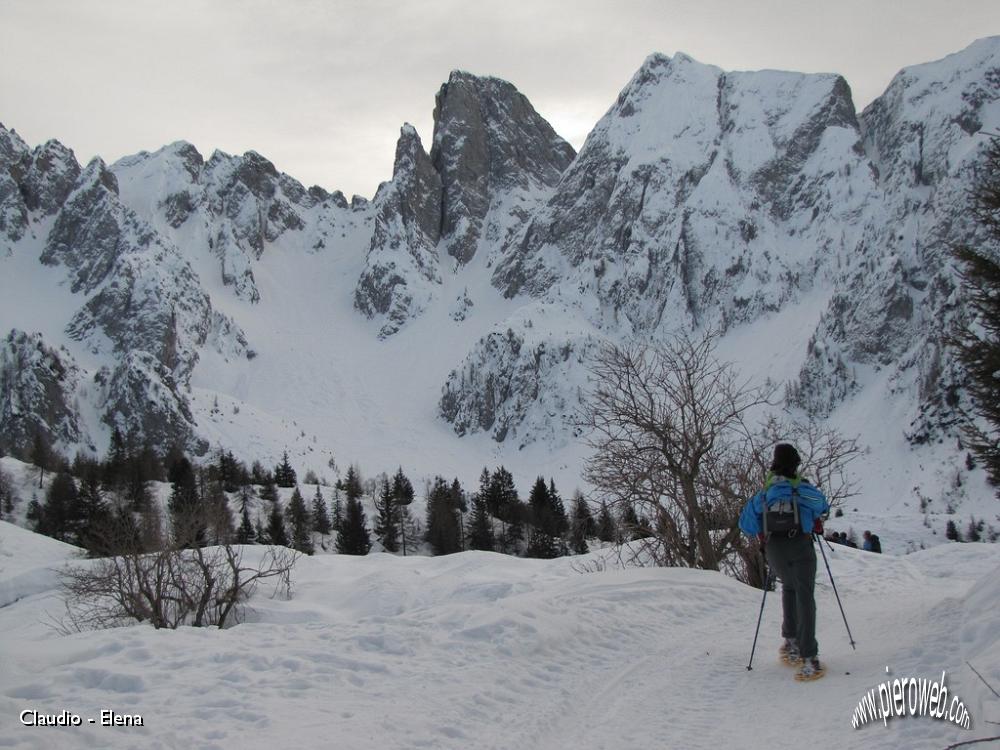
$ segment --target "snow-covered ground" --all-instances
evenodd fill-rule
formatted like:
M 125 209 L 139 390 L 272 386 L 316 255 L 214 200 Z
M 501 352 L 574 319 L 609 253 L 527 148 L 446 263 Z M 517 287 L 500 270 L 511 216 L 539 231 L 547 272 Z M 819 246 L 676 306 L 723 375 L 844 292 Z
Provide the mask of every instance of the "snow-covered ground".
M 232 628 L 159 631 L 140 626 L 65 636 L 43 624 L 63 606 L 49 570 L 62 565 L 73 550 L 6 523 L 0 527 L 0 748 L 273 748 L 277 747 L 554 749 L 839 747 L 858 742 L 877 748 L 941 748 L 953 742 L 996 734 L 1000 703 L 966 665 L 968 661 L 995 686 L 1000 686 L 1000 632 L 995 619 L 1000 600 L 1000 547 L 984 544 L 951 544 L 897 558 L 838 547 L 826 550 L 858 649 L 852 650 L 822 561 L 818 577 L 818 637 L 829 674 L 817 683 L 798 683 L 776 657 L 780 616 L 779 596 L 768 595 L 753 671 L 746 670 L 761 594 L 719 573 L 681 569 L 594 570 L 599 554 L 543 562 L 472 552 L 437 558 L 378 555 L 356 558 L 334 555 L 302 558 L 296 566 L 292 599 L 272 599 L 262 588 L 246 622 Z M 851 719 L 859 700 L 888 676 L 945 679 L 950 695 L 959 695 L 973 718 L 970 732 L 930 718 L 895 719 L 854 730 Z M 82 727 L 25 727 L 18 718 L 25 709 L 52 715 L 64 710 L 81 716 Z M 143 727 L 101 727 L 100 711 L 142 716 Z

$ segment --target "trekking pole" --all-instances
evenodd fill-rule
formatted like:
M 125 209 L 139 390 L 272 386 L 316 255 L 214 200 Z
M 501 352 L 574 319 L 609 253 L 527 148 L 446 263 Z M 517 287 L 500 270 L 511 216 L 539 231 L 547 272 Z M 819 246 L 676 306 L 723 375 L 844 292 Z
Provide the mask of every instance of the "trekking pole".
M 819 545 L 831 582 L 847 631 L 852 649 L 856 650 L 856 645 L 850 630 L 844 610 L 836 587 L 825 551 L 821 543 Z M 813 535 L 814 539 L 822 537 L 815 533 Z
M 748 671 L 752 671 L 752 662 L 754 655 L 758 638 L 766 597 L 772 581 L 771 572 L 770 574 L 769 570 L 765 578 L 763 595 L 760 610 L 751 653 L 747 668 Z

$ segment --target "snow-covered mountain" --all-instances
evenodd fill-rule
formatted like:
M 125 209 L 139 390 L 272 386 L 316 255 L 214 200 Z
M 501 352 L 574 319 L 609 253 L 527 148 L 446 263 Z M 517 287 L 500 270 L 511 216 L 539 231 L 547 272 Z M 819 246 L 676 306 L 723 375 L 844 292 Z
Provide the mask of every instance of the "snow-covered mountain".
M 483 464 L 504 461 L 527 477 L 546 472 L 576 485 L 584 451 L 569 422 L 586 389 L 588 357 L 599 343 L 712 326 L 725 332 L 721 351 L 752 377 L 788 383 L 789 403 L 859 436 L 873 451 L 860 469 L 865 479 L 903 481 L 902 506 L 917 494 L 989 497 L 963 480 L 964 455 L 955 446 L 955 409 L 962 401 L 961 377 L 944 342 L 948 326 L 963 314 L 963 297 L 947 252 L 950 243 L 975 238 L 963 203 L 986 132 L 1000 129 L 1000 38 L 989 38 L 943 60 L 905 69 L 860 116 L 843 77 L 770 71 L 728 72 L 681 55 L 650 55 L 576 155 L 510 83 L 455 71 L 438 92 L 430 152 L 410 125 L 402 127 L 392 176 L 371 201 L 302 185 L 257 154 L 204 156 L 183 141 L 117 161 L 79 165 L 70 149 L 54 141 L 33 149 L 0 125 L 0 328 L 0 432 L 5 448 L 23 450 L 39 431 L 65 450 L 105 450 L 112 426 L 132 431 L 158 446 L 177 442 L 197 451 L 221 444 L 248 458 L 275 459 L 285 447 L 301 468 L 323 469 L 331 457 L 383 469 L 398 465 L 474 479 Z

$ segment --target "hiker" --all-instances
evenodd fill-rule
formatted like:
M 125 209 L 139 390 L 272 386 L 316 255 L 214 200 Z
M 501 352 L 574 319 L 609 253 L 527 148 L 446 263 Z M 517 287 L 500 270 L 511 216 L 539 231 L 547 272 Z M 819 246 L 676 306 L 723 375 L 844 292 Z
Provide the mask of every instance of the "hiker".
M 817 560 L 813 543 L 813 532 L 822 535 L 822 517 L 831 507 L 821 491 L 797 474 L 801 459 L 793 445 L 782 443 L 775 447 L 772 463 L 765 487 L 748 500 L 741 513 L 738 525 L 745 534 L 761 536 L 767 562 L 781 581 L 783 616 L 781 632 L 784 642 L 778 651 L 783 661 L 790 666 L 799 666 L 796 680 L 813 680 L 822 676 L 824 669 L 818 659 L 818 644 L 815 637 L 816 611 L 814 593 Z
M 863 550 L 877 553 L 881 553 L 881 546 L 879 537 L 873 534 L 868 530 L 866 530 L 863 535 L 864 542 L 862 546 Z

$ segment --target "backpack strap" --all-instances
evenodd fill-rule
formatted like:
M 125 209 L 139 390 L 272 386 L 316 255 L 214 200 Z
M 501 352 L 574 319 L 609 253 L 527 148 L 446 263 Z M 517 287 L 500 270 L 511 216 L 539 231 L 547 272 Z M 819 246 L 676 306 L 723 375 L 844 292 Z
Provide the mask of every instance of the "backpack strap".
M 796 527 L 796 531 L 800 530 L 800 521 L 798 497 L 799 497 L 798 488 L 798 482 L 797 480 L 792 483 L 792 500 L 794 520 Z

